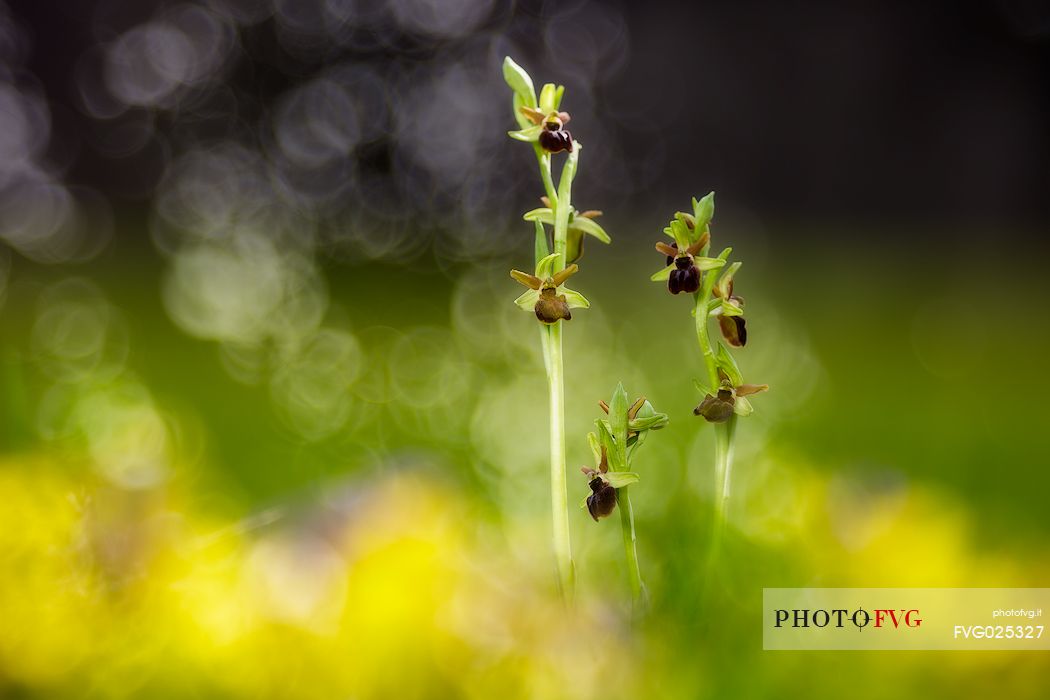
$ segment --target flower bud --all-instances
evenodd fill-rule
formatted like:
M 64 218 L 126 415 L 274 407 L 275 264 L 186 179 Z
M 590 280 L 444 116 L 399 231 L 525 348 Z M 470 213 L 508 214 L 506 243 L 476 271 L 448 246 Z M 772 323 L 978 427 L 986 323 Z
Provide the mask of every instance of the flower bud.
M 589 513 L 596 522 L 601 518 L 611 515 L 616 506 L 617 500 L 617 494 L 616 489 L 600 477 L 596 477 L 588 483 L 593 493 L 588 497 L 586 502 Z
M 745 347 L 747 340 L 747 336 L 745 319 L 741 316 L 733 316 L 719 315 L 718 320 L 722 335 L 728 344 L 734 347 Z

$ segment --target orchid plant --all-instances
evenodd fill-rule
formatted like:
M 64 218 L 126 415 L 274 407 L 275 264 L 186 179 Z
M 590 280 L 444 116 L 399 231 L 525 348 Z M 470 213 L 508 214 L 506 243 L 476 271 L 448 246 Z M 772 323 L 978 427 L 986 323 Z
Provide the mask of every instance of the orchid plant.
M 514 301 L 520 307 L 533 312 L 538 321 L 548 383 L 550 431 L 550 461 L 553 547 L 561 590 L 566 599 L 572 599 L 575 579 L 568 520 L 564 423 L 564 372 L 562 346 L 562 324 L 572 319 L 571 308 L 588 308 L 589 302 L 582 294 L 564 287 L 564 282 L 579 269 L 577 262 L 582 255 L 584 238 L 589 235 L 605 243 L 610 243 L 609 236 L 595 220 L 599 211 L 577 212 L 571 202 L 572 183 L 577 171 L 582 146 L 565 127 L 572 117 L 560 108 L 565 88 L 551 83 L 543 85 L 537 97 L 532 77 L 508 56 L 503 63 L 504 79 L 512 91 L 512 111 L 519 128 L 508 133 L 511 138 L 531 144 L 535 154 L 544 191 L 542 208 L 529 211 L 523 217 L 534 225 L 534 274 L 512 269 L 511 276 L 528 289 Z M 552 173 L 553 157 L 565 152 L 561 174 L 556 187 Z
M 693 380 L 703 398 L 693 412 L 715 427 L 715 466 L 716 492 L 711 550 L 713 559 L 723 534 L 731 488 L 734 440 L 737 419 L 751 414 L 754 409 L 748 397 L 767 390 L 769 385 L 745 383 L 740 369 L 729 348 L 743 348 L 747 342 L 747 329 L 744 317 L 744 300 L 735 294 L 734 281 L 742 262 L 729 263 L 732 248 L 726 247 L 715 257 L 710 257 L 711 243 L 710 223 L 715 215 L 714 191 L 699 200 L 692 198 L 692 212 L 677 212 L 663 232 L 673 240 L 670 244 L 662 241 L 656 244 L 657 251 L 666 256 L 666 267 L 651 276 L 652 281 L 666 281 L 671 294 L 689 293 L 693 295 L 694 326 L 706 372 L 702 380 Z M 708 329 L 712 318 L 716 319 L 724 342 L 713 341 Z
M 597 431 L 587 435 L 597 467 L 582 467 L 592 493 L 582 502 L 594 520 L 609 516 L 619 504 L 621 528 L 628 574 L 636 612 L 644 609 L 647 596 L 638 561 L 634 513 L 629 495 L 629 486 L 638 482 L 640 477 L 633 469 L 634 456 L 645 440 L 650 430 L 659 430 L 668 424 L 668 415 L 657 412 L 645 397 L 640 397 L 628 406 L 628 396 L 622 384 L 618 384 L 609 402 L 600 401 L 599 405 L 608 417 L 595 420 Z

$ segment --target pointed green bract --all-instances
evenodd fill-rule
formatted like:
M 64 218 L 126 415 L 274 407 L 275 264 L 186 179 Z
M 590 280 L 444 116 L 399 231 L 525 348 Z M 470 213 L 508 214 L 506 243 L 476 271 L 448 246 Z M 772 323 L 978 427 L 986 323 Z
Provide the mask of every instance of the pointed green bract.
M 538 221 L 550 225 L 554 225 L 554 212 L 552 209 L 545 207 L 530 210 L 523 215 L 523 219 L 527 221 Z
M 640 478 L 637 473 L 626 471 L 608 472 L 605 476 L 606 481 L 615 488 L 622 488 L 639 482 Z
M 610 402 L 610 422 L 612 433 L 616 443 L 617 470 L 627 470 L 626 457 L 627 425 L 628 418 L 627 413 L 629 406 L 626 392 L 622 384 L 618 384 Z
M 536 94 L 533 82 L 527 71 L 515 62 L 511 57 L 507 56 L 504 60 L 502 69 L 505 82 L 521 99 L 526 106 L 534 108 L 537 106 Z
M 626 392 L 622 384 L 617 385 L 610 402 L 610 411 L 609 418 L 614 438 L 622 442 L 626 440 L 627 424 L 627 413 L 629 406 Z
M 723 344 L 718 343 L 718 349 L 716 359 L 719 367 L 725 372 L 733 386 L 737 386 L 743 383 L 742 375 L 735 360 Z
M 729 287 L 736 273 L 742 265 L 742 262 L 737 261 L 730 265 L 721 272 L 715 286 L 722 298 L 728 298 L 729 294 Z
M 700 200 L 693 199 L 694 216 L 696 220 L 695 225 L 695 229 L 700 236 L 707 228 L 714 215 L 715 197 L 715 192 L 712 191 Z
M 601 445 L 605 447 L 610 469 L 613 471 L 622 471 L 626 469 L 625 463 L 621 461 L 615 440 L 609 422 L 603 419 L 599 419 L 594 422 L 598 430 L 598 435 Z
M 601 444 L 596 433 L 590 432 L 587 436 L 589 445 L 592 453 L 595 467 L 597 469 L 599 468 L 601 460 Z
M 539 262 L 550 254 L 546 232 L 541 222 L 535 222 L 535 229 L 534 252 L 534 257 L 537 267 Z
M 579 216 L 575 216 L 569 224 L 569 228 L 579 230 L 586 234 L 590 235 L 607 244 L 611 243 L 611 239 L 601 226 L 591 219 Z

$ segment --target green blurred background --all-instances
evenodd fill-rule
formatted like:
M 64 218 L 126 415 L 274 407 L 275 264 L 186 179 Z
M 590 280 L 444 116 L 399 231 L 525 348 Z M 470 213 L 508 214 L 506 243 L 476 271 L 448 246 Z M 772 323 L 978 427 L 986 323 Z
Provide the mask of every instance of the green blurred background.
M 1050 389 L 1045 283 L 1045 128 L 1001 160 L 978 148 L 963 167 L 934 147 L 864 166 L 879 144 L 841 150 L 827 122 L 739 162 L 671 157 L 675 146 L 701 154 L 717 137 L 683 140 L 690 116 L 666 117 L 663 156 L 639 157 L 631 129 L 600 125 L 638 64 L 656 69 L 668 61 L 652 31 L 673 26 L 678 36 L 705 10 L 655 10 L 646 17 L 624 4 L 324 3 L 323 22 L 287 3 L 67 9 L 59 32 L 74 48 L 49 54 L 39 8 L 3 12 L 9 79 L 0 89 L 6 127 L 0 244 L 0 696 L 446 698 L 1044 697 L 1047 665 L 1043 652 L 764 652 L 761 648 L 761 588 L 786 586 L 1036 587 L 1046 585 L 1050 446 L 1043 398 Z M 575 201 L 602 209 L 613 246 L 590 244 L 573 285 L 592 300 L 565 327 L 568 455 L 577 601 L 567 610 L 558 599 L 549 536 L 546 388 L 536 324 L 513 301 L 509 267 L 528 268 L 532 227 L 517 220 L 538 191 L 527 147 L 504 138 L 510 111 L 497 66 L 506 50 L 518 50 L 537 78 L 567 81 L 574 133 L 586 146 Z M 701 368 L 688 302 L 647 279 L 663 259 L 651 248 L 674 209 L 719 189 L 714 244 L 734 246 L 738 293 L 747 299 L 749 347 L 737 353 L 746 380 L 771 384 L 741 425 L 726 551 L 715 573 L 704 569 L 714 487 L 712 429 L 692 414 Z M 618 526 L 574 506 L 588 492 L 586 434 L 618 380 L 672 416 L 635 462 L 643 482 L 633 489 L 642 569 L 653 607 L 632 622 Z M 905 8 L 843 16 L 826 6 L 801 23 L 799 40 L 905 21 L 917 47 L 939 46 Z M 939 37 L 964 37 L 998 3 L 944 14 Z M 1045 67 L 1044 25 L 1024 17 L 1027 76 Z M 1023 84 L 999 99 L 1037 121 L 1047 105 Z M 999 50 L 1005 29 L 972 35 L 993 68 L 1017 58 Z M 711 7 L 717 28 L 734 31 L 720 52 L 758 26 Z M 846 99 L 851 74 L 813 79 L 813 92 Z M 740 90 L 748 67 L 707 72 L 727 95 Z M 938 176 L 879 176 L 896 158 Z M 682 58 L 648 87 L 673 94 Z M 988 124 L 976 116 L 956 137 L 985 136 Z M 857 144 L 907 128 L 892 118 Z M 131 60 L 142 47 L 159 52 L 146 72 Z M 360 111 L 383 85 L 383 113 Z M 756 124 L 723 124 L 730 143 Z M 50 114 L 41 147 L 36 108 Z

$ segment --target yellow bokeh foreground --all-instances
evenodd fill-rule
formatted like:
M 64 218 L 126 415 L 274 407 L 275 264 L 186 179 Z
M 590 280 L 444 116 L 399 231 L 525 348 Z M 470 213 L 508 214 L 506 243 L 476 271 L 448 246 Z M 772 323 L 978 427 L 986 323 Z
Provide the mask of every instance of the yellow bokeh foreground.
M 184 493 L 116 490 L 100 481 L 89 487 L 68 477 L 72 470 L 49 460 L 33 459 L 0 465 L 0 645 L 0 684 L 61 696 L 86 690 L 99 697 L 145 696 L 161 687 L 167 692 L 243 697 L 499 697 L 532 697 L 553 697 L 562 687 L 574 687 L 581 697 L 596 696 L 599 679 L 629 680 L 629 666 L 617 662 L 618 615 L 612 610 L 583 605 L 569 616 L 550 587 L 546 567 L 530 567 L 481 543 L 462 502 L 441 485 L 410 474 L 342 486 L 331 503 L 233 523 L 215 522 L 188 509 Z M 608 627 L 604 649 L 579 643 L 583 626 L 592 632 Z
M 755 690 L 787 682 L 813 661 L 808 656 L 762 656 L 760 630 L 746 612 L 752 583 L 728 591 L 729 607 L 711 612 L 711 624 L 682 644 L 669 601 L 657 601 L 652 620 L 633 629 L 621 579 L 583 590 L 573 609 L 565 609 L 552 586 L 544 518 L 502 526 L 478 518 L 475 505 L 431 472 L 409 469 L 333 483 L 320 500 L 314 497 L 238 519 L 205 514 L 185 484 L 129 491 L 92 477 L 71 458 L 21 456 L 0 464 L 0 684 L 34 697 L 116 697 L 589 698 L 638 697 L 657 686 L 666 698 L 716 695 L 719 675 L 761 669 L 745 680 Z M 977 552 L 966 512 L 913 486 L 851 505 L 841 483 L 800 467 L 766 464 L 742 487 L 734 524 L 747 546 L 767 547 L 771 558 L 788 556 L 799 568 L 823 573 L 806 585 L 1027 585 L 1050 572 L 1042 565 Z M 1015 697 L 1031 697 L 1039 667 L 1021 654 L 980 654 L 847 657 L 853 677 L 823 682 L 819 698 L 847 691 L 858 679 L 978 684 L 1008 670 Z M 721 637 L 745 641 L 736 666 L 719 662 Z M 649 569 L 658 592 L 663 571 Z M 838 519 L 840 508 L 852 507 L 852 518 Z M 744 566 L 728 562 L 729 580 Z

